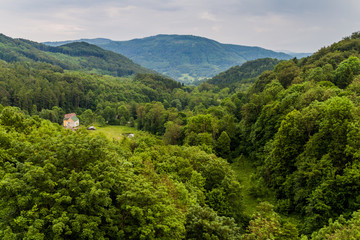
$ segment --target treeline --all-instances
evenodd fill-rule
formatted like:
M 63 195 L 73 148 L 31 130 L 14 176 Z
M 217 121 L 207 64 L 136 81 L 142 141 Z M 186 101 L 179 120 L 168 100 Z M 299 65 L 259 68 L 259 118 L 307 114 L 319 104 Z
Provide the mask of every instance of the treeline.
M 140 73 L 153 73 L 155 72 L 140 66 L 124 56 L 84 42 L 80 42 L 72 43 L 57 47 L 53 47 L 43 44 L 23 39 L 14 39 L 1 34 L 0 35 L 0 59 L 9 62 L 32 62 L 47 63 L 58 66 L 67 70 L 75 70 L 121 77 L 134 75 Z
M 182 84 L 162 76 L 151 74 L 139 74 L 134 79 L 116 78 L 108 76 L 92 75 L 79 72 L 68 72 L 59 67 L 43 63 L 8 63 L 2 62 L 0 68 L 0 91 L 1 95 L 0 104 L 7 106 L 17 106 L 31 115 L 37 115 L 41 117 L 61 124 L 65 113 L 76 112 L 81 120 L 81 124 L 86 126 L 92 124 L 104 125 L 106 124 L 135 126 L 139 129 L 159 135 L 164 135 L 167 143 L 177 144 L 202 145 L 215 149 L 218 145 L 217 140 L 222 133 L 226 143 L 222 156 L 228 156 L 231 150 L 235 149 L 237 141 L 232 128 L 235 126 L 235 119 L 229 112 L 235 112 L 237 107 L 232 105 L 229 100 L 219 103 L 230 94 L 228 87 L 222 90 L 206 83 L 198 88 L 186 87 Z M 207 128 L 200 127 L 203 121 L 209 121 Z M 188 122 L 194 126 L 188 126 Z
M 359 50 L 360 38 L 351 37 L 322 50 L 310 57 L 299 60 L 295 59 L 283 62 L 277 65 L 274 70 L 264 72 L 250 89 L 247 95 L 247 100 L 241 107 L 241 112 L 239 122 L 239 152 L 245 155 L 258 166 L 258 173 L 254 179 L 253 194 L 258 197 L 264 196 L 270 190 L 275 193 L 276 199 L 275 210 L 285 215 L 296 216 L 301 220 L 297 226 L 301 233 L 310 234 L 327 224 L 330 219 L 335 219 L 342 215 L 346 218 L 359 209 L 359 185 L 358 178 L 360 161 L 358 152 L 360 140 L 359 117 L 359 97 L 360 69 Z M 346 235 L 332 234 L 338 238 L 333 239 L 346 239 L 340 237 Z M 349 234 L 355 237 L 356 231 Z
M 235 88 L 242 84 L 251 86 L 250 85 L 256 81 L 257 77 L 261 75 L 265 71 L 273 70 L 276 65 L 281 62 L 280 60 L 269 58 L 262 58 L 264 59 L 259 59 L 246 62 L 240 66 L 235 66 L 217 75 L 206 81 L 206 82 L 221 87 L 219 88 L 230 87 Z
M 227 96 L 228 90 L 219 90 L 213 91 L 209 88 L 200 90 L 184 86 L 176 81 L 160 76 L 152 74 L 139 74 L 133 80 L 128 78 L 118 78 L 64 70 L 60 67 L 45 63 L 23 62 L 12 63 L 0 62 L 0 104 L 7 106 L 16 106 L 26 111 L 32 115 L 38 114 L 45 118 L 58 122 L 62 114 L 68 112 L 76 112 L 80 114 L 86 110 L 90 110 L 97 115 L 102 116 L 109 124 L 120 124 L 120 119 L 124 116 L 127 121 L 131 118 L 137 119 L 137 115 L 136 111 L 140 104 L 149 103 L 156 101 L 161 102 L 166 109 L 174 107 L 179 111 L 186 110 L 202 109 L 203 110 L 212 105 L 219 105 L 219 100 Z M 127 110 L 121 109 L 128 113 L 122 114 L 118 111 L 121 106 L 125 106 Z M 50 114 L 59 117 L 46 117 Z
M 140 81 L 136 85 L 131 79 L 119 78 L 115 78 L 108 76 L 92 75 L 79 72 L 66 72 L 60 67 L 44 63 L 9 63 L 1 62 L 0 71 L 0 103 L 5 106 L 9 105 L 18 107 L 31 113 L 45 109 L 51 109 L 55 106 L 61 108 L 66 112 L 74 111 L 78 109 L 87 109 L 96 110 L 99 104 L 106 102 L 120 102 L 124 101 L 129 102 L 150 102 L 156 100 L 167 100 L 171 102 L 171 91 L 175 86 L 169 86 L 169 92 L 166 85 L 163 89 L 157 90 L 147 86 Z
M 346 219 L 359 209 L 358 193 L 359 189 L 358 176 L 360 132 L 359 96 L 360 70 L 359 50 L 360 38 L 353 36 L 322 50 L 310 57 L 298 60 L 294 59 L 279 63 L 273 71 L 265 71 L 252 86 L 247 93 L 237 93 L 222 99 L 219 105 L 214 105 L 201 110 L 191 111 L 184 120 L 177 117 L 174 121 L 164 118 L 165 127 L 164 140 L 171 144 L 179 144 L 196 145 L 209 152 L 213 152 L 232 161 L 241 154 L 251 160 L 258 169 L 253 179 L 252 193 L 254 197 L 262 197 L 267 195 L 269 191 L 275 193 L 276 200 L 274 210 L 286 216 L 295 216 L 300 220 L 295 229 L 293 225 L 284 226 L 270 207 L 263 207 L 262 214 L 255 216 L 253 229 L 250 221 L 248 237 L 255 236 L 259 229 L 267 229 L 264 234 L 269 238 L 282 239 L 284 231 L 297 235 L 297 231 L 317 239 L 324 231 L 332 232 L 336 225 L 314 233 L 328 223 L 329 219 L 337 219 L 341 214 Z M 354 228 L 348 233 L 328 233 L 340 240 L 342 235 L 356 236 L 357 232 Z M 213 86 L 204 84 L 196 89 L 211 92 L 217 91 Z M 269 222 L 279 226 L 278 230 L 272 228 Z M 348 220 L 345 224 L 353 226 L 353 220 Z M 143 129 L 153 131 L 144 125 Z M 143 117 L 151 123 L 150 118 Z M 296 239 L 293 235 L 288 239 Z

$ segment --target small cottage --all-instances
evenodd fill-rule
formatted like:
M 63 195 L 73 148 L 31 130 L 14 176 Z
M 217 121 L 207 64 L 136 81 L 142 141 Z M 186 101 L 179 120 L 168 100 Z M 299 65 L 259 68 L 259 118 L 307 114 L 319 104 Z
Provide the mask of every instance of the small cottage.
M 63 121 L 63 126 L 67 128 L 75 128 L 79 126 L 79 118 L 77 118 L 75 113 L 71 113 L 69 114 L 65 114 Z

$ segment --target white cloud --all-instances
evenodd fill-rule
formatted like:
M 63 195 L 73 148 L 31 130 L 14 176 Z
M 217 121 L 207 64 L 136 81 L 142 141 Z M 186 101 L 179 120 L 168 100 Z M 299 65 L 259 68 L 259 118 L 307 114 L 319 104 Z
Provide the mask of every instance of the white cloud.
M 127 12 L 136 11 L 137 7 L 135 6 L 129 5 L 125 7 L 109 7 L 108 6 L 107 11 L 110 17 L 116 17 L 124 13 L 125 12 Z
M 222 28 L 221 25 L 214 25 L 214 27 L 213 25 L 211 29 L 216 32 L 220 32 Z
M 208 12 L 202 12 L 200 15 L 200 19 L 211 21 L 216 22 L 218 21 L 216 17 L 214 17 L 216 16 Z

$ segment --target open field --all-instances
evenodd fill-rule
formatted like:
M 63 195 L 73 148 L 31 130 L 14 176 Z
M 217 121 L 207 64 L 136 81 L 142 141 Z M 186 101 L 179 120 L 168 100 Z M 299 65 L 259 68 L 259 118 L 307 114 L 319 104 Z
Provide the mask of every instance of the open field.
M 242 187 L 243 203 L 244 207 L 244 211 L 246 215 L 250 216 L 256 211 L 256 207 L 257 207 L 259 203 L 267 201 L 268 202 L 272 204 L 274 204 L 274 197 L 272 196 L 265 196 L 260 198 L 252 196 L 251 193 L 251 187 L 254 186 L 251 176 L 256 173 L 256 169 L 250 161 L 244 157 L 239 157 L 232 165 L 232 167 L 236 174 L 237 178 L 239 181 Z
M 87 131 L 91 134 L 104 134 L 108 139 L 113 140 L 113 139 L 117 140 L 121 140 L 122 137 L 127 134 L 141 135 L 145 133 L 142 131 L 136 130 L 135 128 L 126 126 L 106 126 L 104 127 L 96 127 L 96 130 L 89 130 Z
M 276 199 L 274 195 L 269 191 L 260 197 L 256 197 L 251 194 L 251 189 L 254 185 L 252 175 L 256 173 L 256 169 L 253 165 L 249 160 L 242 156 L 235 160 L 236 161 L 232 164 L 232 169 L 234 170 L 237 177 L 242 187 L 243 205 L 244 212 L 247 216 L 251 217 L 256 211 L 256 207 L 262 202 L 268 202 L 273 205 L 277 204 L 276 203 Z M 296 226 L 300 225 L 301 221 L 299 217 L 294 214 L 287 215 L 279 214 L 285 221 L 290 222 Z

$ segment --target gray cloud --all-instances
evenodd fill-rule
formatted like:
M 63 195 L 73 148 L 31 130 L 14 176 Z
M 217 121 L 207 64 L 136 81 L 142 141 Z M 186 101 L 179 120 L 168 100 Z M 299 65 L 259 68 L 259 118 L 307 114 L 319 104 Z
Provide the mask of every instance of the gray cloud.
M 276 50 L 285 49 L 295 51 L 314 51 L 358 30 L 360 3 L 356 0 L 314 0 L 224 0 L 220 1 L 216 0 L 123 0 L 53 0 L 49 1 L 41 0 L 2 0 L 0 11 L 0 28 L 3 33 L 12 37 L 20 37 L 38 41 L 75 39 L 80 38 L 106 37 L 116 40 L 125 40 L 164 33 L 192 34 L 211 38 L 221 42 L 248 45 L 255 45 Z

